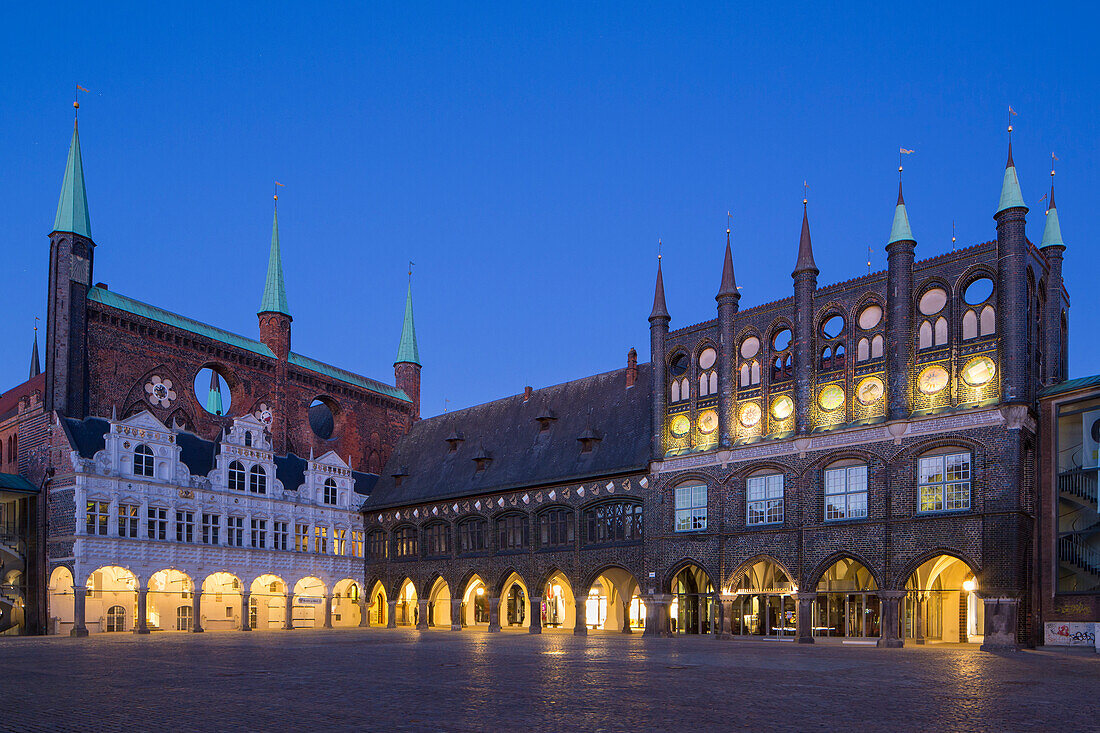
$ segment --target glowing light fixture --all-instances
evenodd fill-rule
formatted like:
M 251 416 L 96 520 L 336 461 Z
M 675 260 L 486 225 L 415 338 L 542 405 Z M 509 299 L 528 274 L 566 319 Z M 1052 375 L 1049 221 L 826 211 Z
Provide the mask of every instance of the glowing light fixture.
M 758 424 L 761 417 L 761 410 L 758 404 L 754 402 L 743 403 L 739 411 L 739 420 L 743 426 L 750 428 Z
M 974 579 L 966 579 L 963 584 L 963 589 L 968 593 L 972 593 L 976 589 L 977 585 Z
M 485 595 L 484 594 L 484 588 L 482 587 L 478 587 L 476 591 L 476 595 L 481 596 Z
M 788 395 L 783 395 L 778 397 L 772 402 L 771 409 L 772 416 L 778 420 L 785 420 L 793 413 L 794 407 L 794 402 Z
M 833 411 L 843 406 L 845 401 L 845 395 L 843 390 L 839 385 L 832 384 L 823 388 L 819 394 L 818 401 L 821 408 L 827 411 Z

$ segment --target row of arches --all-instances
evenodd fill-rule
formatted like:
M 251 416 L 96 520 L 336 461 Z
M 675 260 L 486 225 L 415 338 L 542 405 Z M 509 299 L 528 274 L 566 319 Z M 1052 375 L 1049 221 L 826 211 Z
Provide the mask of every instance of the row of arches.
M 48 591 L 49 611 L 54 633 L 74 634 L 131 631 L 255 630 L 359 626 L 362 621 L 361 583 L 347 577 L 329 586 L 315 576 L 304 577 L 291 584 L 276 574 L 263 574 L 246 583 L 236 575 L 222 571 L 211 573 L 198 581 L 180 570 L 169 568 L 154 572 L 143 585 L 135 573 L 121 566 L 103 566 L 91 572 L 84 584 L 75 584 L 72 572 L 62 565 L 51 573 Z

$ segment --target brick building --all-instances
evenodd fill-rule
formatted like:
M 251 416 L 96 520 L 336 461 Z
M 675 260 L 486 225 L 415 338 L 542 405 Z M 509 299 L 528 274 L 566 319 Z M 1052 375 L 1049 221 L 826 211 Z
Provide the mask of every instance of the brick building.
M 1030 641 L 1037 610 L 1030 594 L 1037 505 L 1038 391 L 1066 379 L 1068 298 L 1061 279 L 1061 233 L 1036 248 L 1024 234 L 1027 215 L 1010 149 L 996 214 L 996 239 L 920 261 L 900 186 L 887 248 L 888 270 L 819 288 L 805 201 L 791 296 L 741 311 L 728 232 L 714 319 L 670 331 L 660 262 L 650 317 L 652 364 L 585 379 L 422 421 L 400 442 L 364 507 L 367 533 L 366 587 L 370 594 L 370 623 L 540 628 L 552 624 L 585 630 L 642 627 L 650 634 L 715 633 L 813 642 L 828 639 L 888 646 L 935 641 L 981 641 L 990 648 Z M 1047 230 L 1058 227 L 1052 198 Z M 641 426 L 649 430 L 646 449 L 639 446 Z
M 24 486 L 45 487 L 46 498 L 34 508 L 45 539 L 33 621 L 18 630 L 34 633 L 50 628 L 75 634 L 121 629 L 281 626 L 359 622 L 362 544 L 359 505 L 399 439 L 419 416 L 419 365 L 410 291 L 393 386 L 292 351 L 292 323 L 282 271 L 277 209 L 273 221 L 269 263 L 258 315 L 258 339 L 241 336 L 134 299 L 95 281 L 92 235 L 78 132 L 75 122 L 55 222 L 49 238 L 45 371 L 8 393 L 19 399 L 1 401 L 5 451 L 0 466 L 17 467 Z

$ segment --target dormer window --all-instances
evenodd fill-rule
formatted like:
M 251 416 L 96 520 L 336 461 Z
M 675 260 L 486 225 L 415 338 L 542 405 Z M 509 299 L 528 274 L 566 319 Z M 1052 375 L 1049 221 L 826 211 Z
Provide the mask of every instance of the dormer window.
M 540 432 L 544 432 L 550 429 L 551 425 L 557 418 L 553 411 L 547 408 L 542 411 L 535 419 L 539 424 L 539 428 Z
M 267 482 L 267 476 L 263 469 L 259 466 L 253 466 L 250 471 L 249 480 L 249 489 L 250 493 L 261 494 L 266 494 Z
M 479 472 L 486 470 L 492 459 L 488 452 L 483 448 L 481 448 L 473 459 L 476 465 L 476 471 Z
M 581 444 L 581 453 L 590 453 L 596 445 L 602 438 L 598 433 L 591 428 L 587 428 L 577 439 Z
M 452 431 L 451 435 L 445 439 L 448 445 L 448 453 L 453 453 L 457 452 L 459 446 L 463 441 L 464 439 L 460 433 L 456 431 Z
M 409 473 L 407 466 L 401 465 L 392 475 L 394 479 L 394 483 L 395 487 L 399 487 L 404 479 Z
M 134 461 L 134 476 L 151 477 L 155 476 L 154 467 L 154 459 L 152 450 L 144 444 L 140 444 L 135 448 Z
M 243 464 L 238 461 L 232 461 L 228 468 L 228 489 L 236 491 L 245 491 L 245 470 Z

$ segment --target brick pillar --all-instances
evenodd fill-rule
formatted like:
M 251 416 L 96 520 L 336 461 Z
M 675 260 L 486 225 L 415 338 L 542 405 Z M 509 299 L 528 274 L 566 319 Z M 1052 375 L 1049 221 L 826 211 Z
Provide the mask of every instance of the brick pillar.
M 137 592 L 137 617 L 135 621 L 134 633 L 139 634 L 146 634 L 150 633 L 147 625 L 147 599 L 148 589 L 144 588 L 140 588 Z
M 292 591 L 288 591 L 286 594 L 285 609 L 284 607 L 285 615 L 283 630 L 293 630 L 293 605 L 294 595 Z
M 500 597 L 488 597 L 489 613 L 489 625 L 487 630 L 490 632 L 499 632 L 501 628 L 499 616 Z
M 74 625 L 70 632 L 70 636 L 77 637 L 84 637 L 88 636 L 88 631 L 86 627 L 86 594 L 87 590 L 85 586 L 74 586 Z
M 243 591 L 241 595 L 242 599 L 241 604 L 241 614 L 240 631 L 252 631 L 250 620 L 250 607 L 251 591 Z
M 396 608 L 397 600 L 391 600 L 387 602 L 388 608 L 388 612 L 386 628 L 390 628 L 391 629 L 396 628 Z
M 888 262 L 888 273 L 886 316 L 887 343 L 886 348 L 887 416 L 889 420 L 906 420 L 911 416 L 909 374 L 912 361 L 913 343 L 912 315 L 913 305 L 912 270 L 915 257 L 915 242 L 911 240 L 901 240 L 887 244 Z
M 462 614 L 463 604 L 461 598 L 451 598 L 451 631 L 460 631 L 462 628 Z
M 193 596 L 193 621 L 191 631 L 193 633 L 200 633 L 204 632 L 201 622 L 201 600 L 202 594 L 201 588 L 194 591 Z
M 1016 633 L 1019 601 L 1017 597 L 993 591 L 980 594 L 984 602 L 985 618 L 985 633 L 983 642 L 981 646 L 981 650 L 1015 650 L 1019 649 Z
M 1031 387 L 1027 368 L 1027 330 L 1030 326 L 1024 316 L 1027 310 L 1026 295 L 1026 254 L 1028 246 L 1025 233 L 1025 220 L 1028 209 L 1021 206 L 1004 209 L 996 214 L 998 266 L 997 279 L 997 330 L 1001 343 L 1001 367 L 1002 403 L 1019 403 L 1028 401 Z
M 576 614 L 575 620 L 574 635 L 582 636 L 586 636 L 588 632 L 586 621 L 586 603 L 587 597 L 583 598 L 578 598 L 575 600 Z
M 668 637 L 672 636 L 669 624 L 669 610 L 672 596 L 668 594 L 655 594 L 642 598 L 646 608 L 646 621 L 643 636 L 651 636 Z
M 542 628 L 541 617 L 542 597 L 531 597 L 529 601 L 529 619 L 530 617 L 529 633 L 536 634 L 541 634 Z
M 429 626 L 428 620 L 429 600 L 425 598 L 418 598 L 416 630 L 427 630 Z
M 802 644 L 814 644 L 813 629 L 813 605 L 817 597 L 817 592 L 799 592 L 794 595 L 797 603 L 796 642 Z
M 1053 244 L 1045 247 L 1041 250 L 1046 257 L 1048 264 L 1047 288 L 1043 316 L 1044 320 L 1042 341 L 1044 354 L 1044 366 L 1043 385 L 1052 385 L 1065 379 L 1068 373 L 1068 364 L 1061 363 L 1065 346 L 1062 342 L 1061 327 L 1061 318 L 1063 307 L 1063 284 L 1062 267 L 1065 245 Z
M 881 591 L 879 595 L 880 601 L 880 637 L 876 646 L 887 648 L 902 648 L 904 643 L 899 634 L 900 626 L 900 602 L 905 596 L 905 591 Z
M 329 629 L 333 628 L 332 621 L 332 608 L 333 598 L 332 594 L 326 594 L 324 601 L 324 617 L 323 628 Z

